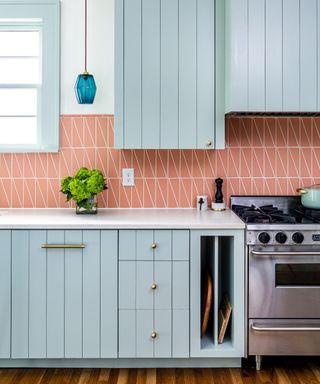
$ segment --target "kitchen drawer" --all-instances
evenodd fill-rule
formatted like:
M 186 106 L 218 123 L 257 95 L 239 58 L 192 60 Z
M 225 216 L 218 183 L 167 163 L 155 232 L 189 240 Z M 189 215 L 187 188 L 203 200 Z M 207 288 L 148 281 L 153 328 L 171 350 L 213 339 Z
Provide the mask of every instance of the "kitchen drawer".
M 119 309 L 137 309 L 141 310 L 146 309 L 189 309 L 189 262 L 185 261 L 124 261 L 119 261 Z
M 150 310 L 119 310 L 119 358 L 160 358 L 183 357 L 189 357 L 189 316 L 188 311 Z
M 180 260 L 189 260 L 189 230 L 119 230 L 119 260 L 137 260 L 144 261 L 157 260 L 161 261 Z
M 308 319 L 304 320 L 278 319 L 267 320 L 261 319 L 249 320 L 249 355 L 318 355 L 320 354 L 320 320 L 312 320 Z M 319 330 L 309 330 L 312 329 L 319 329 Z

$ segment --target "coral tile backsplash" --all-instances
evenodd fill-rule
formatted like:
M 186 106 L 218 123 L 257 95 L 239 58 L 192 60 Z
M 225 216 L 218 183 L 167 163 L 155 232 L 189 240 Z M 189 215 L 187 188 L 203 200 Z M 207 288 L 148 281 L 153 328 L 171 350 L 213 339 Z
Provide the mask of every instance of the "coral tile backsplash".
M 8 153 L 0 154 L 0 207 L 67 207 L 64 196 L 59 191 L 61 177 L 74 173 L 81 165 L 100 168 L 107 177 L 108 190 L 100 196 L 99 207 L 195 207 L 195 195 L 214 195 L 213 181 L 218 176 L 224 179 L 223 189 L 226 202 L 231 194 L 294 194 L 297 187 L 310 185 L 320 181 L 320 117 L 226 117 L 226 149 L 213 151 L 191 150 L 131 150 L 119 151 L 113 148 L 113 116 L 105 115 L 68 115 L 61 117 L 61 149 L 59 153 L 12 154 Z M 123 167 L 135 169 L 135 187 L 121 187 L 121 171 Z

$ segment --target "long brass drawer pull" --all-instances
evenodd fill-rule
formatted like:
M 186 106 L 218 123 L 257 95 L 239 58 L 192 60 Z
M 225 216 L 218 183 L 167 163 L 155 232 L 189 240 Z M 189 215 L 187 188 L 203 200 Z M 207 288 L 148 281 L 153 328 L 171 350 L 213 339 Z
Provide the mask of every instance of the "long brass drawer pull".
M 298 327 L 300 326 L 289 326 L 285 327 L 279 326 L 259 326 L 254 324 L 250 327 L 255 331 L 262 332 L 282 331 L 286 331 L 290 332 L 295 331 L 295 332 L 304 331 L 320 331 L 320 327 L 318 326 L 307 326 L 309 325 Z
M 82 249 L 86 247 L 85 244 L 44 244 L 40 247 L 47 249 Z

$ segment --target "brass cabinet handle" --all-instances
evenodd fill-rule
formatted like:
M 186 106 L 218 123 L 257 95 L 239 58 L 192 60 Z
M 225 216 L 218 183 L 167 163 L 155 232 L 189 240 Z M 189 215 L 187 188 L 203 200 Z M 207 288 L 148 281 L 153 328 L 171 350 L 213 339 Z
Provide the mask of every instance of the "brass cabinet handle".
M 208 140 L 206 144 L 207 148 L 208 147 L 212 146 L 212 140 Z
M 155 283 L 151 285 L 151 289 L 154 290 L 157 288 L 157 283 L 156 285 Z
M 156 339 L 157 335 L 157 333 L 156 332 L 152 332 L 151 337 L 152 339 Z
M 82 249 L 86 247 L 85 244 L 42 244 L 41 248 L 48 249 Z
M 158 246 L 157 245 L 156 243 L 152 243 L 151 246 L 152 249 L 154 249 Z

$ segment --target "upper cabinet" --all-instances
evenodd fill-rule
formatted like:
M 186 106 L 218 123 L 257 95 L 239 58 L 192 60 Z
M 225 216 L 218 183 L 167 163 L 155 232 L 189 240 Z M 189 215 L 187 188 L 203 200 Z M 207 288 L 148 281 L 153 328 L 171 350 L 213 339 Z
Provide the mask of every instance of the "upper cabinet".
M 115 146 L 120 149 L 193 149 L 220 148 L 224 146 L 224 114 L 225 110 L 224 79 L 224 12 L 225 4 L 224 0 L 116 0 L 115 9 Z
M 313 112 L 320 110 L 320 51 L 318 43 L 320 35 L 318 24 L 320 17 L 320 0 L 227 0 L 226 38 L 227 52 L 227 105 L 226 112 L 235 111 Z

